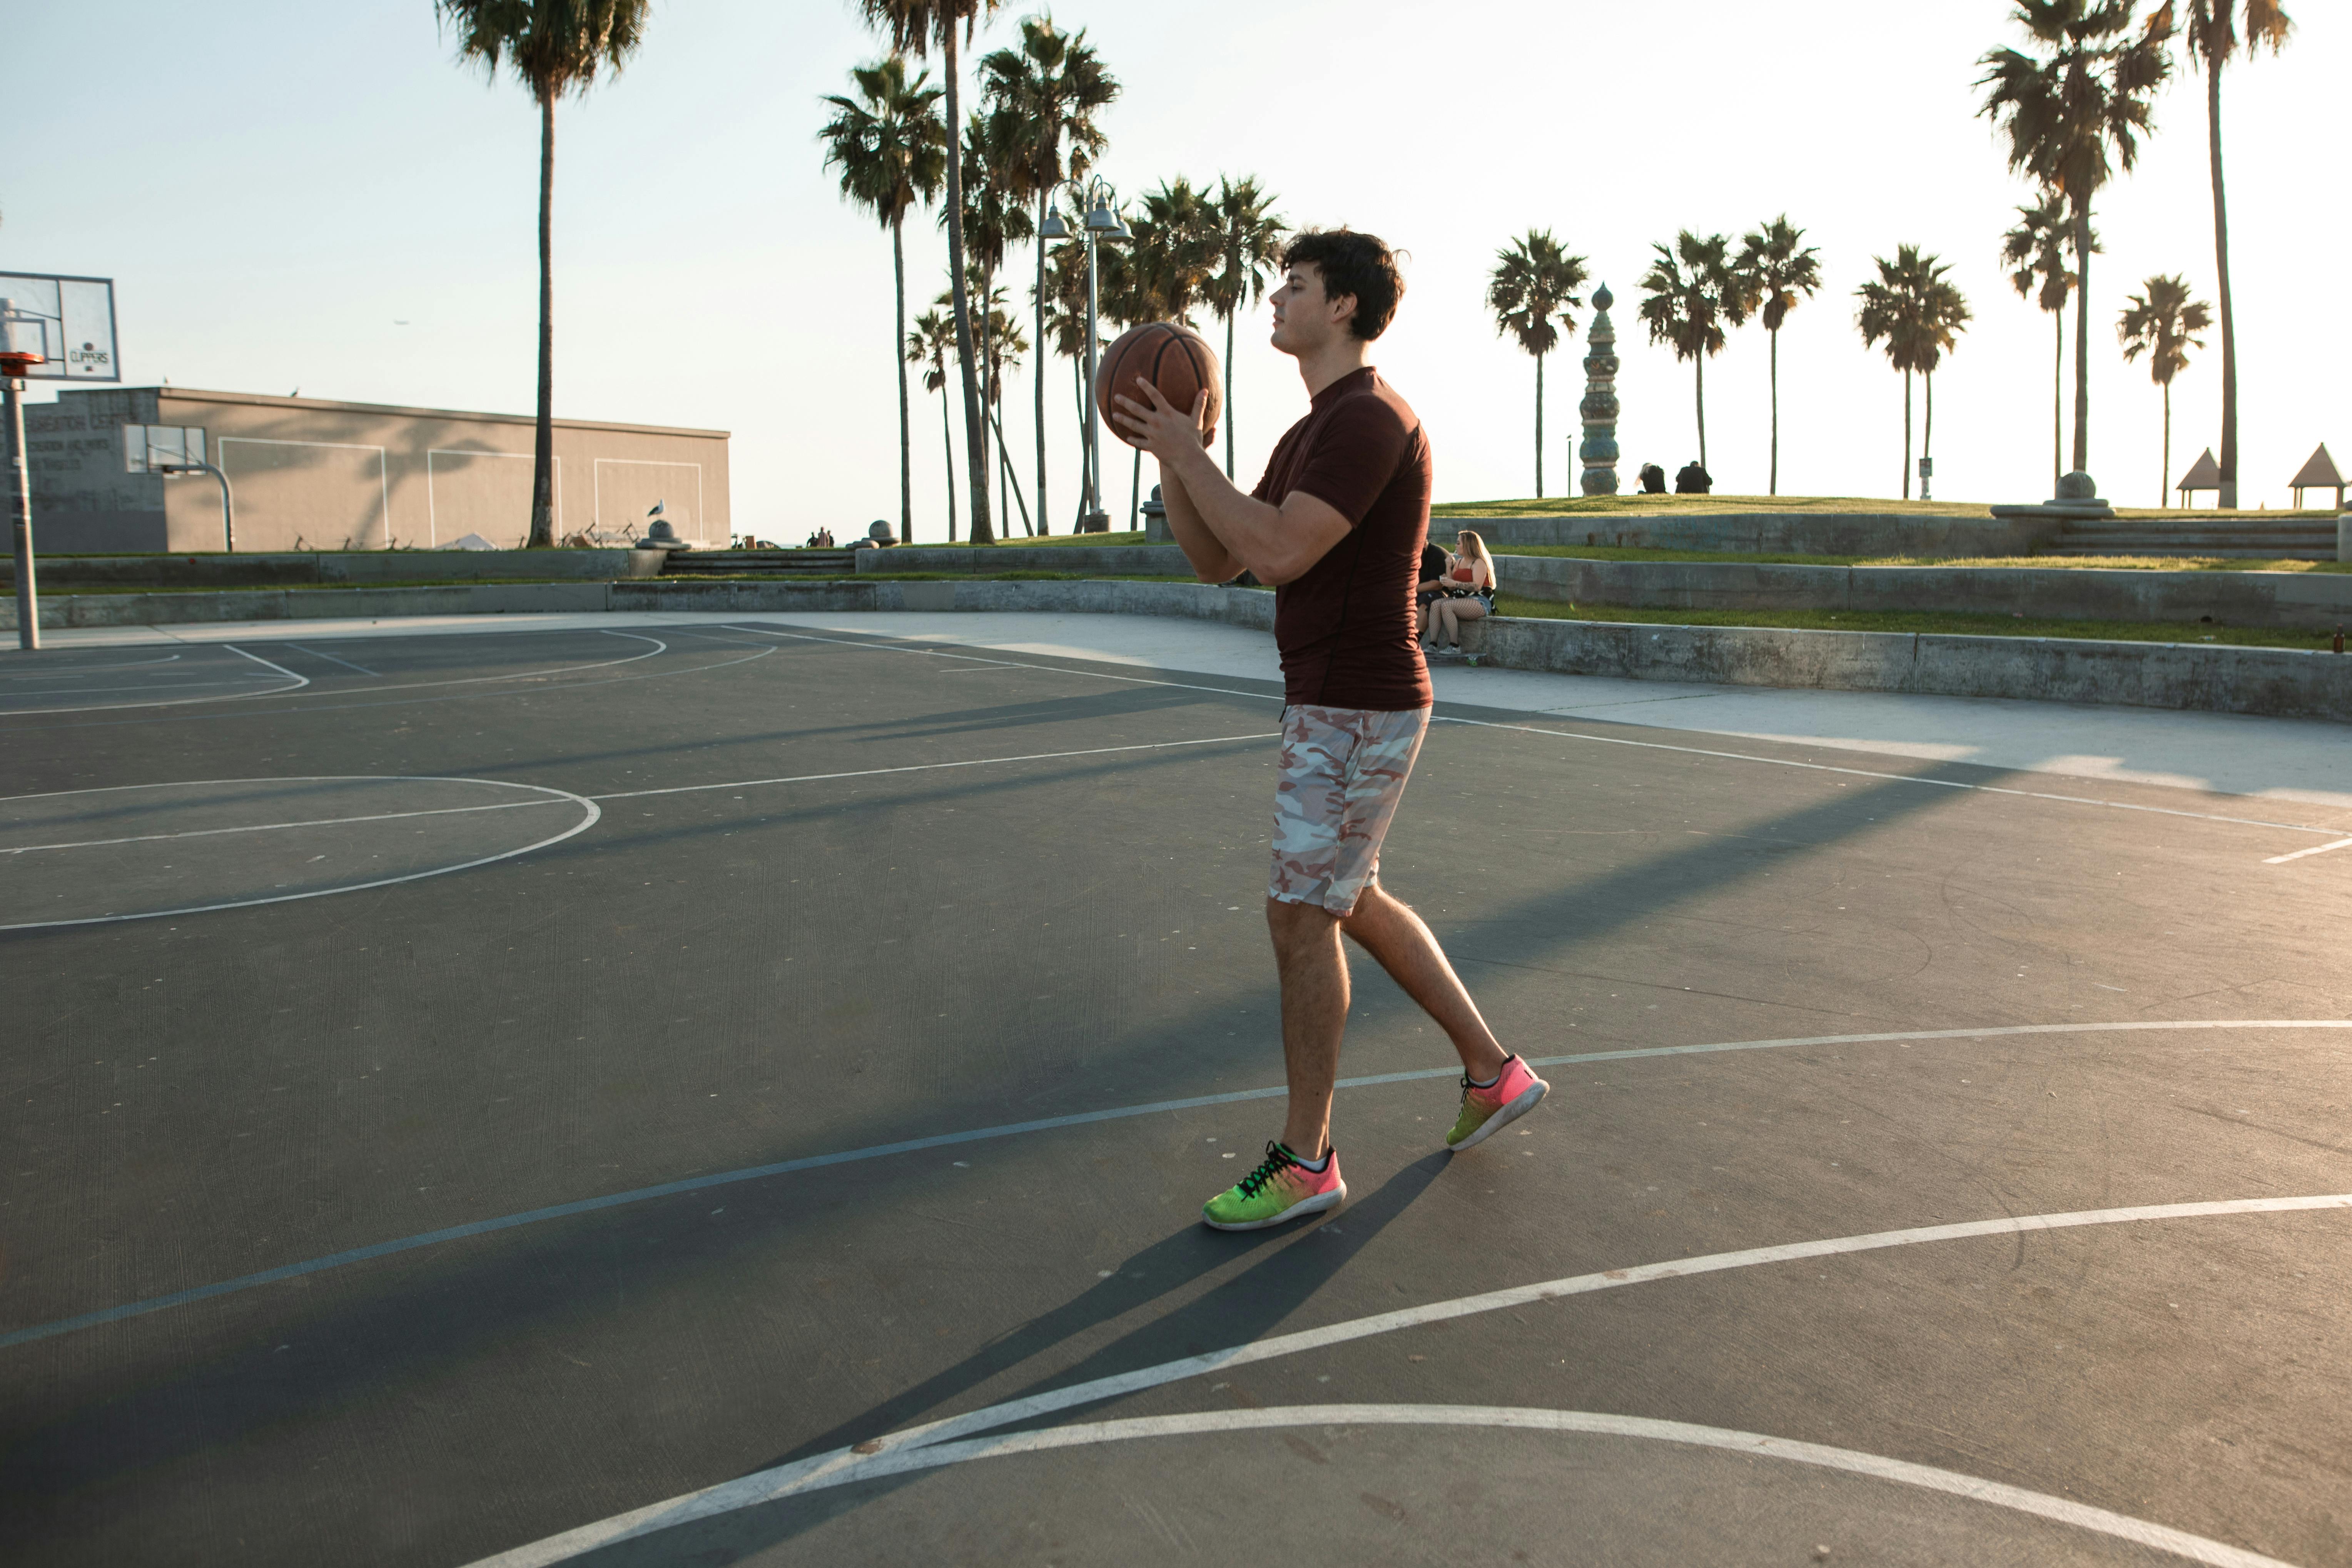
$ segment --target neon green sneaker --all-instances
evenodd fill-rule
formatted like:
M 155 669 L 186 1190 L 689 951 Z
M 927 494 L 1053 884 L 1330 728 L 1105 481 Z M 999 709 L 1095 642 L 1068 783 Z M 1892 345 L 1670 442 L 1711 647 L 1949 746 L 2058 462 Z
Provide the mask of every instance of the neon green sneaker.
M 1208 1201 L 1202 1211 L 1203 1223 L 1215 1229 L 1236 1231 L 1265 1228 L 1312 1214 L 1337 1208 L 1347 1196 L 1334 1149 L 1323 1171 L 1307 1170 L 1279 1142 L 1268 1142 L 1265 1159 L 1237 1184 Z
M 1462 1080 L 1463 1093 L 1458 1119 L 1445 1138 L 1449 1151 L 1459 1152 L 1474 1146 L 1534 1108 L 1547 1093 L 1550 1085 L 1535 1076 L 1517 1054 L 1508 1057 L 1495 1084 L 1484 1087 L 1474 1085 L 1465 1075 Z

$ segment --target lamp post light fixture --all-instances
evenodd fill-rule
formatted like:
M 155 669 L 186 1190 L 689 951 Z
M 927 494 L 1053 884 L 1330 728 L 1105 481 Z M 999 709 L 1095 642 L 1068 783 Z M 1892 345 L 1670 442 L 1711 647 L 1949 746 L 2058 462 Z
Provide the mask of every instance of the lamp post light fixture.
M 1099 413 L 1093 393 L 1099 355 L 1097 323 L 1098 290 L 1097 243 L 1126 240 L 1133 237 L 1118 215 L 1116 189 L 1099 176 L 1062 182 L 1076 190 L 1086 211 L 1082 221 L 1087 252 L 1087 300 L 1085 342 L 1086 395 L 1082 437 L 1083 490 L 1078 532 L 1106 531 L 1110 518 L 1101 506 L 1099 493 L 1100 443 Z M 1039 233 L 1044 240 L 1057 240 L 1071 237 L 1069 226 L 1057 209 L 1049 211 Z

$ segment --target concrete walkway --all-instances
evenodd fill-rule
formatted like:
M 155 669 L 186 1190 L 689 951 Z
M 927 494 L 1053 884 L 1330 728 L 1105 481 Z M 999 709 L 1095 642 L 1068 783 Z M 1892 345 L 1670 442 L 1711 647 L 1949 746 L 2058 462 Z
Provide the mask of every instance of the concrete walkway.
M 1577 719 L 2299 802 L 2352 810 L 2352 735 L 2342 726 L 2313 721 L 2027 701 L 1673 684 L 1441 665 L 1434 671 L 1439 700 Z M 736 619 L 1267 681 L 1278 677 L 1272 640 L 1263 634 L 1213 623 L 1156 617 L 1045 614 L 872 613 L 735 616 Z M 252 623 L 58 630 L 44 634 L 51 648 L 373 637 L 709 624 L 705 616 L 586 614 Z M 27 655 L 0 654 L 0 677 L 16 671 Z

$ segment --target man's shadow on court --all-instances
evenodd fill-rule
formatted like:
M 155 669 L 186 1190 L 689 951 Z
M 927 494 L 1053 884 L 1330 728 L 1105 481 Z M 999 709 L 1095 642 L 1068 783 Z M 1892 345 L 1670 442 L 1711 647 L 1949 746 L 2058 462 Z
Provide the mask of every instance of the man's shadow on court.
M 1237 1259 L 1276 1249 L 1208 1292 L 1131 1331 L 1069 1365 L 985 1400 L 991 1405 L 1258 1340 L 1308 1302 L 1433 1184 L 1453 1156 L 1438 1151 L 1405 1166 L 1374 1191 L 1320 1221 L 1253 1233 L 1221 1233 L 1195 1224 L 1129 1257 L 1113 1275 L 906 1391 L 775 1458 L 771 1466 L 821 1454 L 970 1408 L 961 1397 L 1091 1329 L 1136 1311 Z M 726 1563 L 776 1545 L 921 1478 L 920 1471 L 831 1489 L 680 1526 L 572 1559 L 592 1568 L 649 1568 L 653 1563 Z M 1036 1423 L 1034 1418 L 991 1430 L 1016 1430 Z

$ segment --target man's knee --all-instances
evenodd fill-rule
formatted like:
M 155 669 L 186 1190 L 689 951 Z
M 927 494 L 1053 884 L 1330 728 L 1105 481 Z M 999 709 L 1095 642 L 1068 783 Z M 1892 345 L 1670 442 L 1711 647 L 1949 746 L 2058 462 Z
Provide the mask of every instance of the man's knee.
M 1278 959 L 1310 953 L 1319 946 L 1329 946 L 1340 919 L 1320 905 L 1268 897 L 1266 903 L 1267 922 Z

